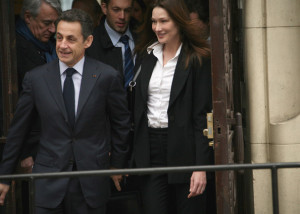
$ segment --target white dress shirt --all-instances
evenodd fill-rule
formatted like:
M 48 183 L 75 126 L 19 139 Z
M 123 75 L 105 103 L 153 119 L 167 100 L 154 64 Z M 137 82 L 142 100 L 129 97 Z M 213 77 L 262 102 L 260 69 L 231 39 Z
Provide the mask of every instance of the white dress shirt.
M 173 80 L 174 74 L 182 44 L 179 47 L 174 57 L 171 59 L 163 66 L 163 45 L 157 42 L 147 48 L 148 54 L 153 50 L 154 56 L 158 59 L 153 71 L 149 84 L 148 91 L 148 98 L 147 105 L 148 109 L 147 113 L 148 119 L 148 126 L 154 128 L 168 128 L 168 114 L 167 114 L 169 103 L 171 88 Z
M 80 61 L 76 63 L 73 67 L 77 72 L 76 72 L 72 75 L 72 79 L 74 84 L 75 100 L 75 115 L 77 114 L 77 110 L 79 97 L 81 84 L 83 69 L 85 58 L 84 56 Z M 59 64 L 60 70 L 61 79 L 62 91 L 63 91 L 64 82 L 66 78 L 66 69 L 69 68 L 67 65 L 59 60 Z

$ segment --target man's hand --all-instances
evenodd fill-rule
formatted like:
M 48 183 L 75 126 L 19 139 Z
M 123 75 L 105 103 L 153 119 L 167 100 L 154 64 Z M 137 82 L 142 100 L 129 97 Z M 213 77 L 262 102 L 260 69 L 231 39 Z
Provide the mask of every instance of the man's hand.
M 194 171 L 191 177 L 190 188 L 190 194 L 188 195 L 188 199 L 189 198 L 199 195 L 203 193 L 205 189 L 207 181 L 206 180 L 206 172 L 204 171 Z
M 24 173 L 32 173 L 32 170 L 34 163 L 32 156 L 28 157 L 25 159 L 21 161 L 21 166 L 23 172 L 24 170 Z
M 123 178 L 123 176 L 121 175 L 112 175 L 111 177 L 117 190 L 120 191 L 121 191 L 120 181 L 121 182 Z
M 0 182 L 0 205 L 2 206 L 4 205 L 4 201 L 7 193 L 9 190 L 10 186 L 5 184 L 1 184 Z

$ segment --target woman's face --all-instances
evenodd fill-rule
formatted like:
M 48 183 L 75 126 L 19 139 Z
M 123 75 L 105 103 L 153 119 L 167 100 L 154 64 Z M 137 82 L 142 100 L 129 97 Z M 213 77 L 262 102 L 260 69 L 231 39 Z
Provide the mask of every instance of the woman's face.
M 180 42 L 180 35 L 178 26 L 175 23 L 171 18 L 166 10 L 160 7 L 155 7 L 152 12 L 152 29 L 156 35 L 159 42 L 163 44 L 176 44 Z
M 140 23 L 144 22 L 143 21 L 143 12 L 141 6 L 135 1 L 134 0 L 133 6 L 132 17 L 135 19 Z

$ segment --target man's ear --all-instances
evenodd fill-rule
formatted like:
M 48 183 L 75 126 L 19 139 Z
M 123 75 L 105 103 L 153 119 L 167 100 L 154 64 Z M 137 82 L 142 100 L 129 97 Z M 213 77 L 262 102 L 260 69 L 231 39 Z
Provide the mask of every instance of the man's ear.
M 29 11 L 27 11 L 29 10 L 25 11 L 24 16 L 24 20 L 27 25 L 31 23 L 31 20 L 33 17 Z
M 101 3 L 101 7 L 102 11 L 104 14 L 105 15 L 107 15 L 107 7 L 106 3 Z
M 84 48 L 86 49 L 90 47 L 93 41 L 93 35 L 89 35 L 85 41 L 84 42 Z

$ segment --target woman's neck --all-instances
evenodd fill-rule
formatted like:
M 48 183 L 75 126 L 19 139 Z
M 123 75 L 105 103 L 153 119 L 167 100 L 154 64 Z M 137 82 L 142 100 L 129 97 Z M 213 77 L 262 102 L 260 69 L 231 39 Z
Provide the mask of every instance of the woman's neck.
M 174 44 L 164 44 L 163 49 L 163 65 L 167 64 L 167 62 L 175 56 L 178 49 L 181 43 L 180 41 Z

